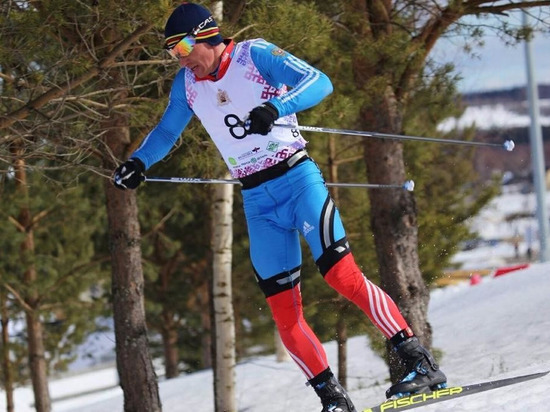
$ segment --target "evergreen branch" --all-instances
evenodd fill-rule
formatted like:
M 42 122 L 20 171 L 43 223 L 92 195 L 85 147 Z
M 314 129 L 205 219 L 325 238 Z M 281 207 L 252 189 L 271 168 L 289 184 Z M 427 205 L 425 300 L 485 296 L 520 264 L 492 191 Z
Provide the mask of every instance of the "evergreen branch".
M 12 216 L 8 216 L 8 220 L 14 225 L 19 232 L 24 233 L 26 229 L 25 228 L 17 219 Z
M 109 107 L 108 104 L 102 103 L 94 100 L 88 99 L 78 96 L 67 96 L 66 98 L 60 99 L 53 99 L 52 102 L 55 102 L 59 100 L 66 102 L 73 101 L 78 103 L 81 104 L 86 107 L 86 105 L 93 106 L 97 107 L 97 108 L 106 110 Z
M 168 220 L 176 213 L 176 208 L 174 207 L 147 233 L 143 235 L 142 234 L 142 238 L 145 238 L 157 232 L 166 222 Z
M 360 150 L 361 146 L 362 147 L 363 143 L 361 139 L 357 139 L 356 141 L 346 145 L 342 144 L 341 148 L 340 149 L 336 151 L 335 157 L 338 158 L 343 154 L 344 154 L 350 151 L 356 150 Z M 352 140 L 354 139 L 350 139 L 350 141 Z
M 23 225 L 16 219 L 12 216 L 9 216 L 8 219 L 16 228 L 19 232 L 24 233 L 25 233 L 30 229 L 34 227 L 38 222 L 49 214 L 50 214 L 53 209 L 54 208 L 49 208 L 51 209 L 44 210 L 37 214 L 33 216 L 30 223 L 28 227 L 26 227 Z
M 67 302 L 54 302 L 50 303 L 41 305 L 41 309 L 44 311 L 54 312 L 59 310 L 63 310 L 62 311 L 67 309 Z M 93 308 L 95 304 L 94 302 L 84 301 L 79 300 L 78 305 L 79 309 L 82 309 Z
M 29 226 L 29 228 L 32 228 L 40 222 L 40 220 L 41 220 L 50 214 L 54 208 L 50 208 L 50 209 L 43 210 L 32 217 L 31 222 Z
M 32 313 L 34 310 L 21 296 L 16 290 L 7 283 L 3 281 L 3 286 L 13 295 L 16 301 L 20 304 L 24 311 L 28 313 Z
M 74 79 L 68 81 L 56 87 L 53 87 L 38 97 L 30 101 L 22 107 L 12 112 L 5 116 L 0 117 L 0 129 L 6 128 L 18 121 L 26 118 L 30 113 L 39 109 L 47 104 L 53 99 L 60 97 L 98 75 L 103 71 L 111 67 L 115 63 L 115 59 L 124 51 L 129 48 L 131 44 L 139 39 L 139 37 L 151 29 L 155 25 L 151 24 L 147 24 L 139 27 L 134 32 L 114 46 L 108 54 L 86 73 Z
M 155 65 L 173 65 L 178 62 L 177 61 L 173 59 L 155 59 L 151 60 L 144 60 L 130 61 L 118 62 L 114 63 L 111 67 L 123 67 L 132 66 Z
M 238 31 L 231 36 L 232 38 L 236 38 L 244 32 L 255 26 L 257 24 L 251 24 L 247 26 Z
M 237 4 L 233 4 L 231 8 L 230 9 L 230 14 L 228 19 L 230 25 L 236 25 L 240 19 L 243 13 L 246 6 L 247 2 L 246 0 L 239 0 Z
M 338 166 L 344 164 L 353 162 L 363 159 L 363 155 L 356 155 L 354 156 L 347 157 L 345 158 L 337 159 L 333 161 L 334 165 Z
M 59 277 L 51 286 L 45 288 L 37 299 L 38 303 L 42 302 L 43 299 L 53 293 L 70 277 L 74 275 L 79 272 L 84 271 L 95 266 L 105 262 L 110 261 L 111 257 L 110 256 L 103 256 L 93 261 L 84 263 L 80 265 L 76 266 L 72 268 L 67 272 Z

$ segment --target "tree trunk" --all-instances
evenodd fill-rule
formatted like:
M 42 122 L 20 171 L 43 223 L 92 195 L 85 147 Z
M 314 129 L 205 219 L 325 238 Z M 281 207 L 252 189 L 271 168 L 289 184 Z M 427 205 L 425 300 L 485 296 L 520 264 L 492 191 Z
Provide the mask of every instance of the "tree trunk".
M 337 340 L 338 380 L 343 387 L 347 387 L 347 339 L 348 341 L 347 327 L 344 316 L 345 311 L 344 309 L 347 305 L 347 300 L 339 294 L 337 304 L 340 310 L 338 311 L 339 315 L 336 327 Z M 328 148 L 329 156 L 328 160 L 329 168 L 329 178 L 330 182 L 338 182 L 338 165 L 336 161 L 336 144 L 334 136 L 330 134 L 328 141 Z M 337 206 L 339 203 L 339 192 L 338 187 L 331 187 L 330 190 L 331 196 Z
M 370 189 L 369 194 L 371 213 L 371 226 L 373 233 L 382 287 L 394 300 L 411 327 L 420 340 L 427 348 L 431 348 L 431 329 L 427 319 L 427 310 L 429 294 L 419 268 L 416 206 L 413 193 L 402 190 L 382 190 Z M 400 79 L 398 85 L 392 83 L 399 81 L 388 75 L 397 69 L 395 65 L 382 54 L 366 57 L 360 51 L 353 56 L 353 74 L 356 87 L 365 93 L 365 101 L 360 113 L 360 129 L 385 133 L 402 134 L 402 104 L 406 96 L 405 81 L 411 79 Z M 369 182 L 380 184 L 399 184 L 405 181 L 405 169 L 402 142 L 370 138 L 365 138 L 364 143 L 364 157 Z M 348 6 L 351 13 L 361 17 L 355 24 L 354 31 L 356 35 L 380 42 L 385 41 L 391 42 L 394 26 L 391 21 L 392 3 L 380 1 L 365 2 L 358 0 L 353 0 Z M 388 351 L 391 378 L 394 383 L 401 371 L 392 351 Z M 396 94 L 397 87 L 401 87 L 399 99 Z
M 34 255 L 35 251 L 32 214 L 28 202 L 28 186 L 24 160 L 20 158 L 21 150 L 18 144 L 14 144 L 12 151 L 15 159 L 14 166 L 16 189 L 21 200 L 20 212 L 17 220 L 19 228 L 25 233 L 25 237 L 20 247 L 21 264 L 24 269 L 23 281 L 27 288 L 24 296 L 26 321 L 29 364 L 36 408 L 37 412 L 51 412 L 51 400 L 48 387 L 47 370 L 43 337 L 43 329 L 39 317 L 38 292 L 34 284 L 37 278 L 36 268 L 34 262 Z
M 407 321 L 424 346 L 431 348 L 432 331 L 427 316 L 429 293 L 420 271 L 418 253 L 418 234 L 416 205 L 413 193 L 403 190 L 370 190 L 369 195 L 371 210 L 371 226 L 373 231 L 382 287 L 395 301 Z M 365 139 L 364 148 L 364 156 L 369 181 L 381 184 L 402 183 L 406 178 L 402 143 L 377 139 Z M 383 104 L 375 110 L 363 112 L 363 126 L 370 127 L 375 126 L 377 131 L 391 133 L 401 133 L 401 117 L 393 98 L 393 93 L 388 91 Z M 388 351 L 390 362 L 390 371 L 393 382 L 401 373 L 401 369 L 398 365 L 392 351 Z
M 165 365 L 165 375 L 166 379 L 171 379 L 179 376 L 179 370 L 178 366 L 179 362 L 178 339 L 178 324 L 174 320 L 174 313 L 170 310 L 163 308 L 162 313 L 163 324 L 162 327 L 162 336 Z
M 14 389 L 13 372 L 10 359 L 9 336 L 8 330 L 9 322 L 9 316 L 7 302 L 7 296 L 1 288 L 0 291 L 0 309 L 2 336 L 2 359 L 3 381 L 6 398 L 6 412 L 14 412 Z
M 338 380 L 343 387 L 347 387 L 347 343 L 348 339 L 347 326 L 344 316 L 345 311 L 340 309 L 338 319 L 336 327 L 337 338 L 336 339 L 337 343 L 338 369 Z
M 203 333 L 201 338 L 202 344 L 202 354 L 201 356 L 203 367 L 208 368 L 214 367 L 212 359 L 213 355 L 212 335 L 213 319 L 212 315 L 213 311 L 212 300 L 212 287 L 211 280 L 200 287 L 196 292 L 199 298 L 201 310 L 201 322 Z
M 105 186 L 112 267 L 112 292 L 116 348 L 117 368 L 124 397 L 124 410 L 128 412 L 152 412 L 161 411 L 161 407 L 156 376 L 149 351 L 144 304 L 144 281 L 141 263 L 140 232 L 136 192 L 132 190 L 121 191 L 106 179 Z M 129 142 L 129 132 L 126 119 L 112 114 L 102 129 L 106 130 L 105 139 L 107 145 L 116 158 L 124 158 L 126 146 Z M 113 170 L 115 166 L 106 156 L 104 167 L 109 170 Z
M 171 284 L 172 277 L 177 269 L 177 265 L 180 260 L 180 251 L 167 260 L 163 258 L 164 247 L 158 236 L 155 236 L 154 256 L 154 261 L 161 266 L 156 284 L 154 286 L 157 290 L 159 300 L 162 308 L 160 316 L 161 321 L 159 326 L 162 338 L 166 379 L 171 379 L 179 376 L 179 366 L 178 333 L 179 323 L 176 319 L 176 315 L 173 309 L 171 309 L 169 293 L 173 287 Z
M 47 374 L 47 366 L 45 358 L 44 340 L 43 333 L 43 328 L 38 315 L 37 311 L 26 311 L 27 334 L 29 357 L 33 390 L 35 398 L 35 406 L 37 412 L 47 412 L 51 411 L 51 402 L 48 385 Z M 27 275 L 32 276 L 36 276 L 35 270 L 33 270 L 34 273 Z
M 430 342 L 431 334 L 425 314 L 427 309 L 429 295 L 420 271 L 417 250 L 417 231 L 416 210 L 413 195 L 409 192 L 402 190 L 371 190 L 370 194 L 371 206 L 371 223 L 375 237 L 376 248 L 382 282 L 382 286 L 395 301 L 417 335 L 425 341 Z M 389 143 L 393 147 L 387 147 L 388 143 L 370 142 L 366 146 L 365 154 L 368 167 L 369 179 L 383 184 L 391 182 L 403 182 L 405 177 L 403 169 L 401 145 L 397 143 Z
M 214 190 L 214 196 L 212 210 L 212 238 L 211 247 L 213 254 L 213 293 L 214 313 L 216 333 L 216 357 L 214 374 L 215 412 L 236 412 L 235 385 L 235 336 L 234 315 L 232 303 L 232 285 L 231 280 L 232 246 L 233 235 L 232 230 L 233 185 L 215 185 Z

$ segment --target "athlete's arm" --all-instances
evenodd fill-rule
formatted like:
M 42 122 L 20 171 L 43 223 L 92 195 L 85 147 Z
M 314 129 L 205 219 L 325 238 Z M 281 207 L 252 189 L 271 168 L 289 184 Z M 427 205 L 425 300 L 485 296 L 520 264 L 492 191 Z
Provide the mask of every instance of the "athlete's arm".
M 251 57 L 259 72 L 269 84 L 275 87 L 279 87 L 283 84 L 292 87 L 288 93 L 269 100 L 277 109 L 281 117 L 313 107 L 331 93 L 333 89 L 331 81 L 324 73 L 298 58 L 270 43 L 263 40 L 256 40 L 251 47 Z
M 189 106 L 186 98 L 185 89 L 185 70 L 180 70 L 176 76 L 173 82 L 167 107 L 161 119 L 157 125 L 146 137 L 141 145 L 131 156 L 131 158 L 137 158 L 143 162 L 146 170 L 155 163 L 159 161 L 166 156 L 177 140 L 193 116 L 193 112 Z

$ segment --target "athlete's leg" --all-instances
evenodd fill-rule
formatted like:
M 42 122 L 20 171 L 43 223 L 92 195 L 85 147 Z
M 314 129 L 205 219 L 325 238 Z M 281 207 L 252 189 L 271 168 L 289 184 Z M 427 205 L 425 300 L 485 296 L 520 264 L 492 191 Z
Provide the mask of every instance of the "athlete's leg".
M 407 324 L 393 300 L 380 288 L 365 277 L 355 262 L 349 246 L 338 210 L 331 198 L 319 172 L 314 167 L 310 167 L 310 173 L 304 173 L 300 180 L 297 184 L 301 185 L 299 190 L 300 196 L 296 201 L 296 226 L 300 229 L 310 248 L 321 273 L 328 284 L 359 307 L 387 338 L 392 338 L 404 330 L 404 334 L 413 336 Z
M 406 372 L 402 380 L 387 391 L 387 396 L 423 391 L 427 388 L 432 389 L 445 385 L 446 377 L 440 370 L 432 355 L 419 343 L 392 299 L 380 288 L 364 277 L 353 258 L 338 211 L 330 197 L 319 173 L 315 173 L 313 168 L 309 167 L 309 173 L 302 172 L 302 176 L 294 181 L 296 193 L 300 195 L 295 199 L 296 209 L 296 226 L 300 228 L 311 249 L 319 269 L 327 283 L 362 309 L 383 334 L 390 340 L 405 365 Z
M 328 368 L 327 358 L 323 346 L 304 319 L 300 289 L 301 252 L 298 231 L 292 227 L 288 228 L 282 227 L 285 223 L 282 210 L 277 210 L 286 199 L 279 190 L 277 201 L 261 191 L 270 189 L 261 187 L 242 191 L 243 196 L 250 240 L 250 255 L 259 285 L 265 295 L 283 343 L 291 356 L 309 380 Z

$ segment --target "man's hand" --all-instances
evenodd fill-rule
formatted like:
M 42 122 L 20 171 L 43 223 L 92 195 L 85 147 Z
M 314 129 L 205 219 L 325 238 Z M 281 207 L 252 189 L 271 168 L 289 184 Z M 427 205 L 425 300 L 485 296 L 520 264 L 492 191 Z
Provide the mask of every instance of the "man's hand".
M 145 167 L 142 161 L 136 158 L 133 158 L 128 160 L 119 166 L 115 171 L 113 180 L 115 187 L 123 190 L 128 189 L 136 189 L 143 180 L 143 174 Z
M 245 124 L 247 124 L 247 129 L 249 134 L 256 134 L 267 135 L 271 130 L 275 121 L 279 116 L 278 110 L 271 103 L 267 102 L 263 104 L 254 108 L 249 114 Z

